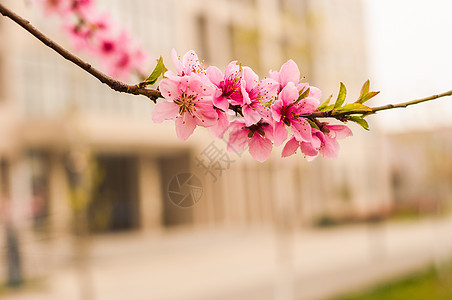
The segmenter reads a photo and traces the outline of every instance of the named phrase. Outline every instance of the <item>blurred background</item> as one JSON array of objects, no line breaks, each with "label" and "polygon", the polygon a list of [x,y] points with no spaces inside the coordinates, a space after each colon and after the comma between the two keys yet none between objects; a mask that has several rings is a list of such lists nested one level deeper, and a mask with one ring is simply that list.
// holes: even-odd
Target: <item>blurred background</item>
[{"label": "blurred background", "polygon": [[[331,299],[393,279],[432,264],[443,288],[452,286],[445,262],[450,261],[452,252],[452,99],[444,98],[405,109],[386,111],[369,117],[370,133],[350,123],[354,136],[340,142],[341,150],[337,161],[320,158],[308,163],[301,154],[283,160],[277,148],[266,163],[258,163],[246,153],[226,152],[225,141],[216,139],[199,127],[187,142],[177,140],[173,123],[152,124],[151,117],[154,104],[146,98],[117,94],[53,52],[11,21],[0,18],[0,250],[0,299],[277,299]],[[175,47],[180,55],[193,48],[207,64],[223,68],[233,59],[252,67],[262,78],[291,58],[297,62],[306,81],[322,90],[325,97],[337,93],[341,81],[347,85],[349,102],[357,98],[362,84],[370,78],[372,89],[382,93],[371,101],[372,106],[402,102],[443,92],[452,89],[451,1],[365,0],[98,0],[99,7],[112,13],[114,19],[128,27],[156,59],[161,54],[171,70],[170,50]],[[57,19],[45,17],[39,9],[26,1],[2,1],[63,46],[70,47]],[[396,299],[451,299],[426,296]],[[188,198],[194,205],[180,205]]]}]

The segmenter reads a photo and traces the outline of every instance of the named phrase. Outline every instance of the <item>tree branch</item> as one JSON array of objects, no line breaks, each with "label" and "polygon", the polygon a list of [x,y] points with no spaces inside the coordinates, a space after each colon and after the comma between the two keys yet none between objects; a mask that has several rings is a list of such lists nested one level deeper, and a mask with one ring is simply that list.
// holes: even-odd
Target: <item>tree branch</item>
[{"label": "tree branch", "polygon": [[408,106],[428,101],[447,96],[452,96],[452,90],[439,94],[427,97],[419,99],[401,103],[393,105],[394,104],[390,104],[378,107],[372,108],[373,112],[395,108],[405,108]]},{"label": "tree branch", "polygon": [[371,108],[371,111],[363,110],[354,110],[343,112],[332,110],[317,112],[313,112],[305,117],[311,118],[315,118],[330,117],[340,119],[345,116],[360,114],[361,115],[367,115],[375,113],[379,111],[391,109],[396,108],[405,108],[408,106],[421,103],[448,96],[452,96],[452,90],[439,94],[423,98],[405,102],[397,104],[390,104],[382,106],[376,107]]},{"label": "tree branch", "polygon": [[81,68],[115,91],[137,95],[143,95],[155,102],[157,98],[161,97],[161,94],[158,90],[146,88],[139,84],[135,85],[129,85],[113,78],[105,74],[93,67],[88,63],[68,51],[52,40],[32,25],[31,25],[29,21],[19,16],[7,8],[2,4],[0,4],[0,13],[4,16],[9,18],[22,27],[47,46],[49,47],[65,58]]}]

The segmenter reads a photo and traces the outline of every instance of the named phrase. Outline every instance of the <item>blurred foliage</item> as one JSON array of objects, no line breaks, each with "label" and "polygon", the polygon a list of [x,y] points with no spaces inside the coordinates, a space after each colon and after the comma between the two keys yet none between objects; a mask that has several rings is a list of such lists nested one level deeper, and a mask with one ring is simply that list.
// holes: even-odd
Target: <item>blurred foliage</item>
[{"label": "blurred foliage", "polygon": [[452,260],[438,269],[432,267],[413,275],[381,285],[370,290],[352,295],[339,298],[336,300],[379,300],[383,299],[388,300],[399,300],[403,299],[418,300],[445,300],[452,299]]}]

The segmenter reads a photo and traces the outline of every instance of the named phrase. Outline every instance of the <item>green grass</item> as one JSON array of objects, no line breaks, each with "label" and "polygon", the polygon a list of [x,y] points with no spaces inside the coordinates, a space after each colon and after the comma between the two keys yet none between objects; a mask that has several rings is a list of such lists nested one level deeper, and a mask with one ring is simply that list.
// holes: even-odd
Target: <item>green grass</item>
[{"label": "green grass", "polygon": [[452,300],[452,263],[449,263],[441,268],[439,273],[432,267],[420,272],[401,279],[397,279],[369,290],[338,298],[335,300],[421,300]]}]

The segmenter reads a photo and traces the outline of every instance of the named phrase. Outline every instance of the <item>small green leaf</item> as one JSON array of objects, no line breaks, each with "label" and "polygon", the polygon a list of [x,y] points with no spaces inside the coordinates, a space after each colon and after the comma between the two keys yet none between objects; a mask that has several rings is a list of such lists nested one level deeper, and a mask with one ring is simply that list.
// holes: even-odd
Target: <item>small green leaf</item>
[{"label": "small green leaf", "polygon": [[370,92],[365,95],[364,96],[360,98],[359,103],[363,103],[369,100],[374,97],[380,93],[379,91],[375,92]]},{"label": "small green leaf", "polygon": [[340,88],[338,96],[336,101],[334,105],[334,108],[338,108],[341,107],[345,100],[346,96],[346,90],[345,86],[341,81],[340,86]]},{"label": "small green leaf", "polygon": [[319,107],[317,110],[318,111],[330,111],[334,109],[334,104],[332,104],[327,106],[326,106],[320,109]]},{"label": "small green leaf", "polygon": [[368,123],[363,117],[359,116],[350,116],[349,122],[350,121],[354,122],[356,123],[363,127],[365,130],[369,130],[369,126]]},{"label": "small green leaf", "polygon": [[359,99],[362,99],[363,97],[364,96],[369,92],[370,82],[368,79],[363,85],[361,90]]},{"label": "small green leaf", "polygon": [[151,85],[155,83],[161,75],[165,73],[167,70],[163,62],[163,58],[160,56],[161,57],[157,60],[157,64],[152,73],[147,77],[145,81],[146,83]]},{"label": "small green leaf", "polygon": [[321,111],[327,110],[324,108],[327,108],[329,105],[329,103],[332,97],[332,95],[330,95],[318,108],[318,109],[316,110]]},{"label": "small green leaf", "polygon": [[367,112],[372,112],[372,109],[369,107],[363,104],[359,103],[349,103],[351,104],[347,104],[342,107],[335,109],[336,112],[346,112],[353,111],[357,110]]},{"label": "small green leaf", "polygon": [[310,88],[306,88],[308,89],[304,89],[300,90],[298,99],[297,99],[295,103],[296,103],[305,98],[309,96],[310,90]]}]

